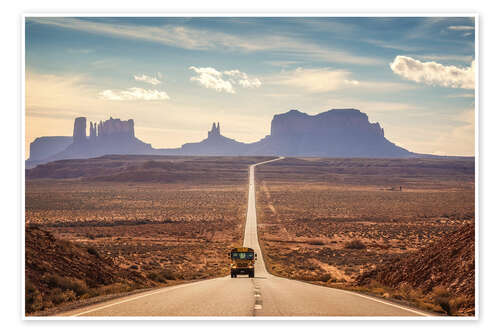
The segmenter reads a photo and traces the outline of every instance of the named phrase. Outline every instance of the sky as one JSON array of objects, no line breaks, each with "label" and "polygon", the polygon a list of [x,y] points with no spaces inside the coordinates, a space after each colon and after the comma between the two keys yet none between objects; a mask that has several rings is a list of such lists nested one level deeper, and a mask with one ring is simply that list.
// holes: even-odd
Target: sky
[{"label": "sky", "polygon": [[156,148],[175,148],[187,142],[197,142],[204,139],[213,122],[220,122],[222,135],[247,143],[254,142],[269,134],[272,116],[294,109],[313,115],[336,108],[355,108],[367,114],[371,122],[380,122],[387,139],[413,152],[446,155],[474,156],[475,50],[475,26],[473,17],[179,17],[166,18],[146,17],[27,17],[25,25],[26,157],[29,157],[29,143],[41,136],[72,135],[74,117],[85,116],[91,122],[110,118],[134,119],[136,136]]}]

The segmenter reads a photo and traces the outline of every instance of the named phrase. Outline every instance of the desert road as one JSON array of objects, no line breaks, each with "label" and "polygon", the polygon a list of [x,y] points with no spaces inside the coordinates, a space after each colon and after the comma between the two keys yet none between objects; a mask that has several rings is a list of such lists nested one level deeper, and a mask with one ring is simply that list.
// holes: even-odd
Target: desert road
[{"label": "desert road", "polygon": [[256,264],[255,279],[242,276],[232,280],[229,276],[153,290],[70,311],[59,315],[66,316],[116,316],[121,317],[138,316],[142,317],[161,316],[280,316],[413,316],[428,316],[425,312],[409,308],[383,300],[348,291],[314,285],[271,275],[266,270],[258,240],[255,198],[254,171],[256,166],[279,160],[275,159],[250,166],[249,177],[248,207],[244,239],[244,246],[253,248],[258,253],[258,259]]}]

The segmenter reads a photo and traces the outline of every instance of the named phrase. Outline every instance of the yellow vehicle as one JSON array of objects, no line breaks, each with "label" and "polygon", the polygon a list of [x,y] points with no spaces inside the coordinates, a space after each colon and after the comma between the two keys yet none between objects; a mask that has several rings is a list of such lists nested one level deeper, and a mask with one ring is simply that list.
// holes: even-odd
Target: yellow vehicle
[{"label": "yellow vehicle", "polygon": [[238,248],[233,248],[229,254],[229,258],[231,259],[231,278],[236,278],[238,274],[248,274],[249,278],[254,278],[255,268],[255,262],[257,258],[257,253],[251,248],[243,247]]}]

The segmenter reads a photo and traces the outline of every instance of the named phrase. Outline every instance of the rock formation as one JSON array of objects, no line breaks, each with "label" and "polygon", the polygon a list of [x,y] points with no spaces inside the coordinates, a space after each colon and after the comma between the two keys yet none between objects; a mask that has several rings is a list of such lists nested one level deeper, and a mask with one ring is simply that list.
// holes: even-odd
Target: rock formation
[{"label": "rock formation", "polygon": [[112,136],[116,137],[121,136],[125,137],[134,138],[135,137],[134,128],[134,122],[131,118],[127,121],[122,121],[119,119],[113,119],[111,116],[110,119],[105,121],[101,121],[98,125],[98,129],[97,136],[100,137],[105,137]]},{"label": "rock formation", "polygon": [[220,132],[220,124],[214,122],[210,131],[208,131],[207,138],[200,142],[194,143],[185,143],[180,149],[174,150],[162,150],[163,153],[168,154],[195,155],[244,155],[248,148],[246,144],[237,141],[223,136]]},{"label": "rock formation", "polygon": [[96,128],[97,123],[94,123],[90,122],[90,134],[89,136],[90,140],[95,140],[97,137],[97,126]]},{"label": "rock formation", "polygon": [[73,139],[73,143],[79,144],[85,142],[86,138],[86,118],[84,117],[77,117],[74,122]]},{"label": "rock formation", "polygon": [[[110,117],[107,121],[90,122],[90,136],[86,138],[86,117],[75,118],[73,137],[73,143],[55,154],[56,144],[53,150],[44,148],[45,152],[38,150],[39,145],[34,143],[44,138],[39,138],[33,142],[31,154],[41,160],[28,159],[26,166],[33,166],[37,163],[62,159],[95,157],[107,154],[147,154],[170,155],[262,155],[340,157],[413,157],[418,155],[396,145],[385,138],[384,130],[379,123],[370,123],[366,114],[354,109],[334,109],[312,116],[297,110],[275,115],[272,120],[270,134],[257,142],[246,144],[226,137],[221,134],[219,123],[213,123],[206,139],[195,143],[186,143],[179,148],[165,149],[155,149],[135,137],[134,120],[123,121]],[[49,150],[51,155],[47,156]]]},{"label": "rock formation", "polygon": [[[109,120],[97,122],[90,122],[90,129],[89,137],[86,136],[86,127],[87,119],[84,117],[75,118],[73,134],[73,143],[65,146],[59,151],[54,151],[48,156],[44,153],[44,158],[36,161],[31,158],[26,162],[27,167],[32,167],[41,162],[45,162],[63,159],[87,158],[110,154],[153,154],[155,153],[150,144],[146,144],[135,137],[134,122],[132,119],[126,121],[110,118]],[[36,154],[39,154],[36,148],[35,149]]]},{"label": "rock formation", "polygon": [[410,157],[415,155],[385,139],[384,132],[379,123],[370,123],[366,114],[354,109],[333,109],[313,116],[294,110],[281,114],[275,115],[271,124],[271,134],[258,142],[246,144],[224,137],[220,132],[220,124],[214,122],[205,140],[197,143],[184,144],[179,150],[163,150],[158,153],[190,155],[272,155],[295,156],[344,157]]},{"label": "rock formation", "polygon": [[31,167],[31,164],[35,164],[40,161],[44,161],[51,156],[62,151],[68,147],[73,141],[73,136],[48,136],[46,137],[40,137],[35,139],[30,145],[30,153],[29,158],[27,163],[27,167]]},{"label": "rock formation", "polygon": [[219,123],[215,124],[215,121],[212,125],[212,129],[209,131],[208,132],[208,138],[218,137],[221,136],[220,131],[220,127]]},{"label": "rock formation", "polygon": [[413,154],[385,139],[384,132],[379,123],[370,123],[366,114],[354,109],[333,109],[313,116],[294,110],[274,116],[271,125],[271,134],[255,144],[250,150],[254,154],[273,154],[288,156],[313,156],[336,157],[409,157]]}]

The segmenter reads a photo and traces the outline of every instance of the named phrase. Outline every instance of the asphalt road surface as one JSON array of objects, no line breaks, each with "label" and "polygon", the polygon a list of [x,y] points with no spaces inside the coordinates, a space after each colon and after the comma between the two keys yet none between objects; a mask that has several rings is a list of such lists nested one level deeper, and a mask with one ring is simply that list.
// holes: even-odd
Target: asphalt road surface
[{"label": "asphalt road surface", "polygon": [[260,247],[258,242],[255,200],[254,170],[257,165],[276,161],[277,159],[249,166],[249,188],[247,217],[245,229],[244,246],[253,248],[258,254],[256,265],[255,279],[242,276],[236,278],[224,277],[158,289],[121,298],[64,313],[63,316],[116,316],[121,317],[138,316],[142,317],[161,316],[228,316],[232,317],[247,316],[387,316],[428,316],[422,311],[413,309],[383,300],[347,291],[314,285],[298,281],[273,276],[266,271]]}]

